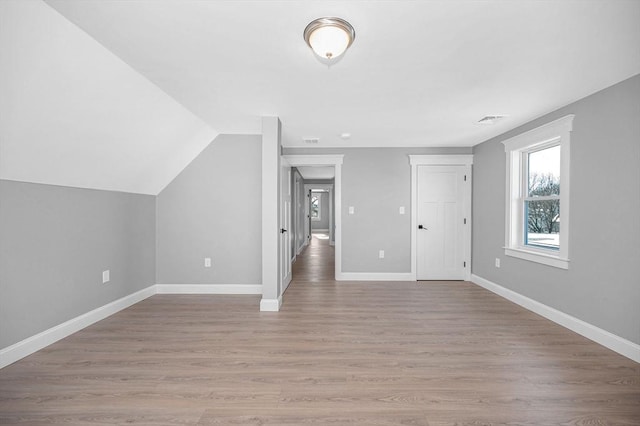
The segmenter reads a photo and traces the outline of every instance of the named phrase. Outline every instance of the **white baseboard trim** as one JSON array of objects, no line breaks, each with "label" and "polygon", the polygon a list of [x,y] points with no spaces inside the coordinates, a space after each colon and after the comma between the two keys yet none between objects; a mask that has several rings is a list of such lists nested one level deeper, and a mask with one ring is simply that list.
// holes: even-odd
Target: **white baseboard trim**
[{"label": "white baseboard trim", "polygon": [[282,293],[284,294],[287,289],[292,281],[292,272],[290,272],[287,277],[283,279],[283,288]]},{"label": "white baseboard trim", "polygon": [[258,284],[156,284],[95,309],[5,348],[0,349],[0,369],[13,363],[68,336],[143,300],[156,294],[262,294],[262,285]]},{"label": "white baseboard trim", "polygon": [[262,294],[262,284],[156,284],[156,294],[226,294],[231,295],[258,294]]},{"label": "white baseboard trim", "polygon": [[267,299],[263,298],[260,303],[260,311],[265,312],[277,312],[279,311],[281,306],[282,306],[282,296],[278,297],[280,298],[274,299]]},{"label": "white baseboard trim", "polygon": [[609,332],[591,324],[534,300],[492,282],[472,273],[470,281],[496,294],[575,332],[636,362],[640,363],[640,345]]},{"label": "white baseboard trim", "polygon": [[405,273],[363,273],[345,272],[341,272],[336,275],[336,281],[415,281],[415,276],[409,272]]},{"label": "white baseboard trim", "polygon": [[144,289],[109,303],[37,334],[5,348],[0,349],[0,368],[7,366],[76,332],[84,328],[156,294],[155,284]]},{"label": "white baseboard trim", "polygon": [[296,255],[300,255],[301,252],[306,248],[307,244],[306,242],[304,243],[299,247],[298,247],[296,251]]}]

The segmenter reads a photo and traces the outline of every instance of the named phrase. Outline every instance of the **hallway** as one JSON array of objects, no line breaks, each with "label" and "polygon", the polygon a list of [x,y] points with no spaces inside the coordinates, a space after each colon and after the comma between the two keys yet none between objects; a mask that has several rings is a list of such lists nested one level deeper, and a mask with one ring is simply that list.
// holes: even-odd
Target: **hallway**
[{"label": "hallway", "polygon": [[329,245],[329,237],[328,233],[313,233],[310,244],[298,255],[292,266],[293,278],[291,279],[295,282],[310,281],[316,282],[321,281],[334,280],[335,274],[335,250],[333,246]]}]

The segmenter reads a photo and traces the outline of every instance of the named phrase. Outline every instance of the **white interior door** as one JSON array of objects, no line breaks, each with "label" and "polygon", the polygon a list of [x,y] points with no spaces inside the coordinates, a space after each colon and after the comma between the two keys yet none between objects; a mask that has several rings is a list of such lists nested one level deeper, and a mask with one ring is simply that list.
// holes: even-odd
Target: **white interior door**
[{"label": "white interior door", "polygon": [[464,166],[418,166],[417,199],[417,280],[465,280],[467,264],[464,258],[464,233],[467,221],[464,216],[465,208],[465,187],[466,175],[468,168]]},{"label": "white interior door", "polygon": [[291,191],[291,167],[283,167],[281,175],[281,192],[280,215],[280,223],[281,227],[280,232],[281,269],[281,282],[282,294],[286,290],[292,278],[291,265],[292,261],[291,250],[291,200],[292,196]]}]

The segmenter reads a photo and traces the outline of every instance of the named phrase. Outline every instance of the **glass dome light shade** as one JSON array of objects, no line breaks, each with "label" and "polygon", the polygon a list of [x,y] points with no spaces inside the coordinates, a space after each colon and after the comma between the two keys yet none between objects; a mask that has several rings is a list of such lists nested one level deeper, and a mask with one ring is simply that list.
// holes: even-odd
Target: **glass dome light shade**
[{"label": "glass dome light shade", "polygon": [[319,56],[329,59],[338,57],[346,50],[349,45],[349,36],[343,29],[333,26],[324,26],[326,27],[321,27],[312,32],[309,39],[309,43],[314,52]]},{"label": "glass dome light shade", "polygon": [[304,37],[306,42],[319,57],[327,59],[334,59],[343,54],[352,43],[355,37],[355,32],[352,26],[347,22],[339,18],[320,18],[311,22],[304,31]]}]

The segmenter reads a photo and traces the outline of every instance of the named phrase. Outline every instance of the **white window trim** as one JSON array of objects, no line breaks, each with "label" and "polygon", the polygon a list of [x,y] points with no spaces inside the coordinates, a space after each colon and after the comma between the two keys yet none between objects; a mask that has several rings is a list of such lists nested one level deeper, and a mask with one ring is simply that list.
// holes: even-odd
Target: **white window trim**
[{"label": "white window trim", "polygon": [[[569,226],[570,208],[569,204],[570,184],[570,136],[574,115],[568,115],[564,117],[504,141],[506,157],[506,172],[505,255],[564,269],[569,269]],[[524,222],[521,199],[522,195],[524,174],[523,165],[525,153],[533,149],[556,145],[560,144],[561,156],[561,162],[560,169],[561,181],[560,202],[562,214],[561,230],[559,238],[560,249],[556,250],[524,246]]]}]

